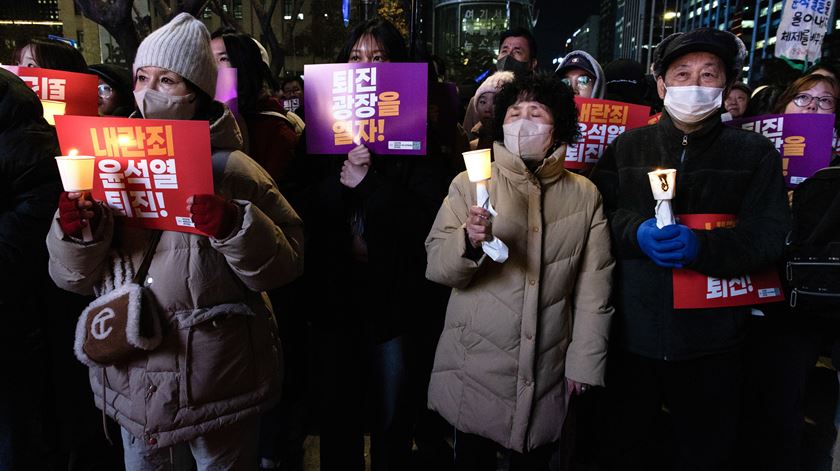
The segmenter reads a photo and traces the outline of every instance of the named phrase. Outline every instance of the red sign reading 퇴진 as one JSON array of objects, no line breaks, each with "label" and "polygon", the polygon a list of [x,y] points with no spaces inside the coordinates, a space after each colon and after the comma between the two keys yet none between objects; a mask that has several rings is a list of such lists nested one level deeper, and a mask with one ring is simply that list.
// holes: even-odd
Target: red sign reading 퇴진
[{"label": "red sign reading \ud1f4\uc9c4", "polygon": [[[673,296],[675,309],[693,309],[743,306],[781,301],[785,299],[778,273],[771,268],[765,271],[727,279],[708,276],[689,269],[673,269]],[[729,214],[690,214],[678,216],[679,222],[692,229],[705,230],[734,227],[737,223],[736,216]]]},{"label": "red sign reading \ud1f4\uc9c4", "polygon": [[45,118],[50,124],[54,124],[54,116],[64,115],[98,116],[98,79],[96,75],[30,67],[10,66],[2,66],[22,79],[36,94],[42,103]]},{"label": "red sign reading \ud1f4\uc9c4", "polygon": [[212,171],[209,123],[204,121],[84,117],[80,116],[57,116],[56,128],[62,152],[68,155],[73,149],[80,155],[95,156],[94,176],[92,194],[94,199],[105,202],[116,214],[123,217],[126,224],[146,228],[203,234],[194,227],[186,207],[187,198],[195,194],[214,194]]}]

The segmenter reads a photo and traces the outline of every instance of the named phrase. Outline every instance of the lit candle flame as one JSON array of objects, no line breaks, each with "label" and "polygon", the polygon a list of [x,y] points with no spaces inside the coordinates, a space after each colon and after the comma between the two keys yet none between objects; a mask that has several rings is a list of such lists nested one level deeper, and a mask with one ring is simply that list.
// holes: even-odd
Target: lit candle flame
[{"label": "lit candle flame", "polygon": [[70,157],[74,157],[78,155],[78,150],[76,149],[71,149],[68,154]]}]

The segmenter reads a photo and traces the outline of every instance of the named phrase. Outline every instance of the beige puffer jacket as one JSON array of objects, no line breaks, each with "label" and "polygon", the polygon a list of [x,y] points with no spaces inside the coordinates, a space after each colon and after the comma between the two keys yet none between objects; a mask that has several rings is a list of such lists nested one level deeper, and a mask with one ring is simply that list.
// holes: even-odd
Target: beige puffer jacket
[{"label": "beige puffer jacket", "polygon": [[[241,146],[241,136],[228,110],[211,127],[213,177],[217,194],[233,201],[240,207],[242,218],[232,235],[223,240],[179,232],[163,232],[149,270],[150,288],[160,308],[164,339],[158,349],[124,366],[89,369],[96,405],[134,435],[153,447],[163,447],[187,440],[264,411],[279,399],[281,379],[277,326],[262,291],[287,283],[303,273],[303,229],[301,220],[279,192],[268,174],[245,154],[235,150]],[[107,209],[92,243],[86,245],[65,236],[55,220],[47,239],[50,256],[49,272],[59,287],[76,293],[103,295],[132,277],[139,265],[150,236],[149,231],[122,226]]]},{"label": "beige puffer jacket", "polygon": [[609,302],[613,264],[609,235],[599,192],[589,180],[564,170],[565,147],[558,149],[532,174],[520,160],[498,142],[494,146],[495,160],[489,185],[490,202],[498,214],[493,220],[493,234],[509,246],[510,258],[500,265],[484,255],[476,262],[464,256],[467,245],[465,222],[476,199],[475,185],[462,173],[454,179],[426,242],[428,258],[427,278],[453,288],[437,350],[429,390],[429,405],[460,431],[481,435],[509,449],[524,452],[559,439],[567,408],[565,377],[590,385],[603,385],[609,326],[613,310]]}]

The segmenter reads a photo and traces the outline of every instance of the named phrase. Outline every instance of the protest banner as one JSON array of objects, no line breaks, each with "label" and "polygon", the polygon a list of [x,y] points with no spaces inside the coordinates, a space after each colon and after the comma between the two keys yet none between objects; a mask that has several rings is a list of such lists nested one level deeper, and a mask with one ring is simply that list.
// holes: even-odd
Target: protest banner
[{"label": "protest banner", "polygon": [[657,124],[660,120],[662,116],[661,112],[648,117],[647,124],[650,125]]},{"label": "protest banner", "polygon": [[807,63],[815,61],[822,57],[822,45],[834,5],[834,0],[788,0],[784,5],[780,23],[776,33],[775,56],[791,60],[801,60]]},{"label": "protest banner", "polygon": [[364,144],[375,154],[408,154],[421,155],[426,153],[427,101],[427,85],[428,65],[424,63],[349,63],[341,64],[305,65],[306,89],[304,100],[307,135],[307,150],[313,154],[346,154],[359,143]]},{"label": "protest banner", "polygon": [[21,78],[36,94],[40,100],[44,109],[44,117],[49,124],[55,125],[54,116],[65,115],[98,116],[98,79],[97,75],[70,72],[48,69],[4,65],[3,67]]},{"label": "protest banner", "polygon": [[785,114],[781,115],[765,115],[728,121],[726,125],[761,133],[771,141],[782,156],[783,173],[788,187],[793,188],[820,169],[829,165],[833,150],[834,114]]},{"label": "protest banner", "polygon": [[74,149],[81,155],[95,156],[92,196],[95,200],[103,201],[129,225],[147,228],[202,234],[194,226],[185,205],[187,198],[195,194],[214,194],[209,126],[207,121],[80,117],[76,116],[57,116],[56,128],[62,153],[68,156]]},{"label": "protest banner", "polygon": [[586,98],[575,96],[575,101],[579,111],[578,118],[581,137],[577,142],[568,145],[564,167],[574,169],[586,169],[591,167],[599,160],[605,149],[615,138],[626,130],[647,125],[650,108],[646,106],[606,100]]},{"label": "protest banner", "polygon": [[[673,308],[678,309],[693,309],[744,306],[785,300],[781,283],[774,266],[765,271],[726,279],[705,275],[689,269],[673,269]],[[698,230],[710,230],[735,227],[737,220],[733,214],[690,214],[677,216],[679,223]]]}]

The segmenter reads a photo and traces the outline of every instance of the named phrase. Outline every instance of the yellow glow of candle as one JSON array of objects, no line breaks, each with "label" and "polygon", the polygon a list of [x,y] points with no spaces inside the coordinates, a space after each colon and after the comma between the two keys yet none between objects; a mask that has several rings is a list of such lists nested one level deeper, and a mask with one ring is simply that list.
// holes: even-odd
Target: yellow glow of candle
[{"label": "yellow glow of candle", "polygon": [[66,108],[66,103],[58,101],[50,100],[40,100],[43,108],[43,115],[47,122],[51,125],[55,125],[55,121],[54,117],[57,115],[64,115]]},{"label": "yellow glow of candle", "polygon": [[471,182],[478,182],[488,180],[491,178],[491,153],[490,149],[483,149],[474,151],[464,152],[463,155],[468,175]]},{"label": "yellow glow of candle", "polygon": [[77,150],[73,149],[68,156],[55,156],[64,190],[68,192],[73,192],[88,191],[92,189],[93,182],[95,157],[91,156],[79,156]]}]

